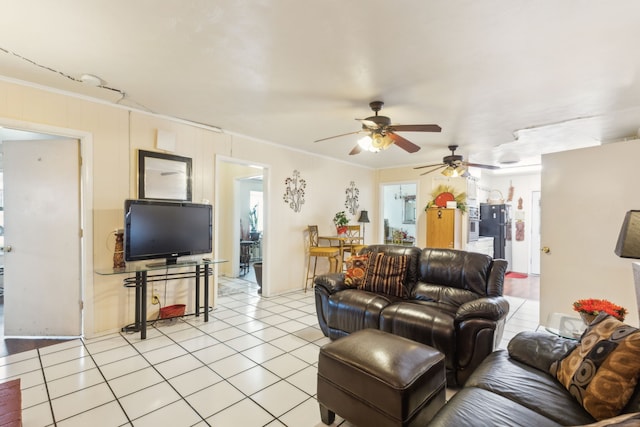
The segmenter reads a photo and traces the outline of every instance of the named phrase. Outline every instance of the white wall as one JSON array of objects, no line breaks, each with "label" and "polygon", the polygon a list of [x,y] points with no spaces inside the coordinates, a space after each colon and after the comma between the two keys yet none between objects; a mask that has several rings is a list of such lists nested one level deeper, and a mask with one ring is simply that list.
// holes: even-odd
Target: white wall
[{"label": "white wall", "polygon": [[[137,149],[156,151],[155,142],[157,128],[176,134],[176,154],[193,158],[193,201],[215,201],[214,168],[216,154],[267,166],[270,171],[267,190],[271,197],[266,206],[265,218],[270,238],[264,242],[265,261],[271,266],[264,280],[269,291],[265,296],[301,289],[304,285],[305,251],[303,231],[308,224],[318,224],[321,232],[335,234],[332,219],[336,211],[344,210],[345,190],[353,180],[360,191],[360,209],[371,209],[378,205],[376,171],[339,162],[236,135],[221,133],[203,127],[68,95],[0,80],[0,120],[75,130],[91,134],[93,144],[93,170],[89,172],[93,197],[93,268],[109,268],[113,257],[105,241],[111,232],[123,225],[123,199],[137,197]],[[93,274],[85,285],[93,299],[86,304],[85,316],[91,317],[91,329],[84,332],[88,337],[117,330],[134,319],[133,292],[123,288],[121,276],[101,276]],[[298,169],[307,182],[306,201],[300,213],[294,213],[282,200],[285,179]],[[176,298],[186,298],[191,291],[187,284],[175,288]],[[376,238],[377,220],[374,216],[366,237]],[[165,303],[188,302],[171,300]],[[151,315],[156,307],[149,306]]]}]

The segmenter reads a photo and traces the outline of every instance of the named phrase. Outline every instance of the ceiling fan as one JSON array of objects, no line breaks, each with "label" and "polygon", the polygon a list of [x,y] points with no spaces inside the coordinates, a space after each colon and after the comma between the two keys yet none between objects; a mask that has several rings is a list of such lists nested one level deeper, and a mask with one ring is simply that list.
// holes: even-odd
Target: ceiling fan
[{"label": "ceiling fan", "polygon": [[431,167],[434,168],[420,175],[425,175],[443,168],[442,174],[446,176],[466,176],[467,172],[465,167],[475,167],[494,170],[501,169],[497,166],[465,162],[462,155],[456,155],[455,150],[459,147],[456,145],[451,145],[447,147],[451,151],[451,155],[445,156],[442,161],[442,163],[416,167],[413,169],[419,169]]},{"label": "ceiling fan", "polygon": [[351,151],[349,154],[354,155],[360,153],[363,149],[368,151],[377,152],[388,148],[393,144],[410,153],[418,152],[420,147],[395,132],[441,132],[441,127],[435,124],[409,125],[403,125],[391,124],[390,117],[378,115],[384,104],[382,101],[374,101],[369,104],[370,108],[374,111],[375,115],[362,119],[355,119],[362,123],[362,130],[320,139],[313,142],[319,142],[334,138],[355,134],[366,134]]}]

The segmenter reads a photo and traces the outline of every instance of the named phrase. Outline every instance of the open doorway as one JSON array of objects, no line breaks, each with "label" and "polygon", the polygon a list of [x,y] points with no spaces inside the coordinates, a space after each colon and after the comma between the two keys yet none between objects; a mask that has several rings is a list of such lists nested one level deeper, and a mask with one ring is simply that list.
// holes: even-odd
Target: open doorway
[{"label": "open doorway", "polygon": [[216,214],[214,243],[218,257],[230,261],[220,266],[219,272],[218,295],[224,295],[237,292],[262,293],[263,288],[268,290],[268,285],[265,280],[267,265],[266,243],[268,236],[268,226],[267,211],[268,201],[267,168],[261,165],[257,165],[235,159],[216,156]]},{"label": "open doorway", "polygon": [[239,260],[238,277],[250,282],[258,284],[261,287],[262,246],[264,230],[264,199],[263,176],[261,174],[246,178],[237,179],[235,196],[238,200],[240,219],[239,217],[240,231],[240,253]]}]

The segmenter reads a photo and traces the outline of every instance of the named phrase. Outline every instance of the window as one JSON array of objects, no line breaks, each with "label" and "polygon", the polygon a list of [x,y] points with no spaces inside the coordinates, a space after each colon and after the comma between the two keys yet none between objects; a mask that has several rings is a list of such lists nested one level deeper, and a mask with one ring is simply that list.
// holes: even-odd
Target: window
[{"label": "window", "polygon": [[255,205],[256,206],[257,218],[257,222],[256,231],[261,232],[263,229],[263,191],[249,191],[249,210],[251,211]]}]

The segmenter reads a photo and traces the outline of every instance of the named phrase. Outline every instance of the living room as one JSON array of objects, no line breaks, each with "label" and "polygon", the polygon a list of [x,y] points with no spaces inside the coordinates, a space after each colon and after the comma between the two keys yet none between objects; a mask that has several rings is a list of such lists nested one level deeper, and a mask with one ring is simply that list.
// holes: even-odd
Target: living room
[{"label": "living room", "polygon": [[[121,94],[113,94],[111,102],[8,76],[0,78],[0,126],[77,139],[81,154],[79,204],[83,234],[75,262],[81,264],[79,283],[83,304],[78,335],[90,340],[112,335],[134,319],[134,293],[122,287],[122,277],[97,275],[95,271],[113,266],[112,231],[123,227],[123,200],[138,196],[138,150],[158,151],[158,131],[168,132],[176,138],[172,153],[192,159],[193,202],[209,201],[215,208],[213,257],[233,260],[215,268],[228,276],[214,276],[214,290],[221,280],[233,279],[234,270],[224,270],[239,258],[233,248],[237,224],[226,221],[230,187],[220,173],[223,163],[237,163],[247,167],[255,165],[264,171],[263,295],[265,302],[278,301],[303,288],[306,265],[304,231],[309,224],[317,224],[323,234],[334,234],[333,214],[344,209],[345,191],[353,182],[359,191],[358,208],[370,212],[365,244],[382,242],[385,234],[381,206],[381,187],[388,183],[417,182],[417,247],[426,247],[423,209],[432,196],[434,174],[421,176],[414,163],[389,167],[373,167],[335,159],[275,142],[258,134],[243,134],[209,125],[154,113],[115,102]],[[625,212],[640,206],[640,194],[635,190],[635,160],[640,154],[640,143],[631,132],[626,137],[588,148],[542,155],[543,173],[499,175],[480,173],[483,191],[478,200],[485,200],[493,188],[507,195],[511,186],[515,188],[515,203],[521,196],[527,231],[519,246],[512,270],[530,275],[529,259],[541,249],[531,246],[532,192],[542,192],[541,245],[551,250],[540,254],[542,275],[538,316],[541,322],[554,312],[571,313],[571,302],[581,298],[605,298],[627,307],[629,325],[638,326],[638,311],[630,261],[618,257],[612,253]],[[299,211],[282,201],[287,182],[296,176],[306,183]],[[169,290],[162,304],[190,303],[190,285],[182,282]],[[60,302],[62,291],[38,279],[29,292]],[[634,115],[637,101],[633,87],[619,90],[627,94],[629,115]],[[56,253],[56,242],[46,233],[40,236],[44,252]],[[354,115],[351,110],[340,114],[350,128]],[[32,317],[45,325],[49,316],[39,316],[37,306]],[[347,151],[352,148],[339,143],[331,149]],[[379,160],[397,147],[375,155]],[[53,277],[51,272],[43,269],[43,277]],[[566,99],[567,104],[580,103],[573,98]],[[297,301],[288,300],[287,310]],[[351,215],[351,223],[356,223],[357,215]],[[423,153],[433,148],[424,144]],[[524,128],[538,123],[522,123]],[[93,87],[94,93],[106,90]]]}]

